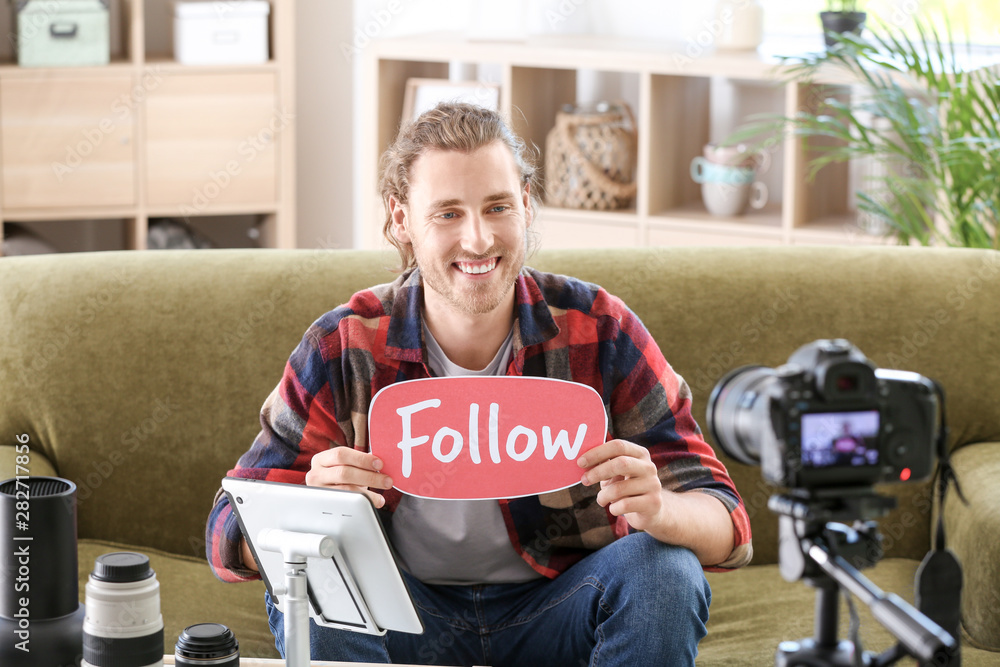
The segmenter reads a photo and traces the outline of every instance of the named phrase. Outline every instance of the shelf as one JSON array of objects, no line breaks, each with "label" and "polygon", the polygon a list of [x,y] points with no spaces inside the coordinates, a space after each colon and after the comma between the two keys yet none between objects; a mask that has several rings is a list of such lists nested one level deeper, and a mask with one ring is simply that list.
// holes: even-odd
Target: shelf
[{"label": "shelf", "polygon": [[650,216],[646,244],[653,246],[706,245],[776,245],[784,242],[784,231],[781,224],[781,206],[776,204],[769,204],[760,210],[749,209],[743,216],[729,217],[716,217],[707,212],[700,201]]},{"label": "shelf", "polygon": [[10,58],[0,64],[0,236],[5,222],[82,221],[107,218],[120,220],[126,249],[145,249],[150,216],[187,217],[193,220],[215,216],[257,216],[262,241],[271,247],[295,247],[295,126],[294,53],[295,0],[270,0],[269,35],[270,60],[261,64],[196,66],[177,63],[169,54],[169,36],[159,15],[170,16],[170,0],[119,0],[111,5],[111,50],[116,56],[108,66],[84,67],[21,68]]},{"label": "shelf", "polygon": [[123,250],[127,248],[127,229],[131,221],[127,218],[116,216],[112,211],[108,216],[95,211],[95,215],[85,220],[19,220],[9,226],[8,231],[13,233],[5,236],[11,241],[10,251],[32,253],[50,250],[56,252],[86,251],[84,252]]},{"label": "shelf", "polygon": [[278,213],[281,208],[273,202],[260,202],[258,203],[234,204],[226,204],[212,205],[199,210],[195,213],[175,205],[167,206],[158,206],[152,205],[145,207],[148,217],[183,217],[192,215],[203,216],[242,215],[255,214],[268,215]]},{"label": "shelf", "polygon": [[377,59],[413,60],[415,55],[421,60],[447,63],[456,59],[459,53],[463,62],[503,62],[515,67],[543,67],[572,70],[585,69],[659,73],[689,76],[735,76],[739,78],[773,80],[773,69],[781,62],[777,57],[754,51],[707,52],[698,58],[688,57],[684,51],[685,45],[621,38],[586,36],[548,36],[532,37],[522,42],[496,42],[466,41],[461,35],[450,33],[432,33],[411,37],[376,40],[368,47]]},{"label": "shelf", "polygon": [[649,216],[649,222],[651,226],[702,232],[708,228],[724,233],[749,234],[770,237],[780,241],[783,234],[780,204],[769,203],[759,210],[748,208],[743,216],[721,217],[710,214],[701,203],[697,202]]},{"label": "shelf", "polygon": [[133,63],[123,59],[113,59],[108,65],[100,66],[64,67],[22,67],[14,63],[6,63],[0,64],[0,77],[9,79],[22,78],[29,79],[92,76],[102,76],[108,74],[129,74],[136,68]]},{"label": "shelf", "polygon": [[594,224],[598,223],[628,227],[636,225],[638,219],[635,208],[610,211],[604,211],[551,207],[543,204],[541,208],[541,218],[573,223]]},{"label": "shelf", "polygon": [[560,239],[559,248],[588,248],[633,247],[643,244],[639,228],[634,224],[618,224],[606,221],[596,216],[547,216],[544,211],[536,228],[541,234],[541,248],[553,248],[552,237]]},{"label": "shelf", "polygon": [[[700,186],[690,178],[690,164],[707,143],[725,138],[714,131],[711,110],[714,78],[724,77],[735,83],[729,97],[738,97],[746,88],[751,96],[772,95],[771,110],[785,109],[787,90],[774,76],[780,59],[766,52],[717,52],[690,59],[678,45],[598,37],[536,37],[521,43],[467,42],[452,35],[436,34],[374,41],[365,52],[364,70],[365,104],[378,111],[377,123],[368,123],[363,138],[363,187],[374,192],[378,158],[397,132],[402,106],[402,91],[409,77],[447,78],[449,64],[461,53],[461,62],[500,68],[501,108],[519,137],[543,151],[537,163],[546,181],[554,176],[544,173],[546,140],[563,105],[589,101],[578,80],[581,69],[599,78],[617,74],[619,88],[636,94],[632,101],[638,132],[635,172],[637,189],[634,207],[627,211],[581,211],[544,207],[540,218],[544,247],[606,247],[610,244],[643,245],[661,241],[661,236],[692,238],[713,234],[774,244],[789,243],[780,172],[768,186],[776,200],[762,211],[751,211],[743,218],[721,219],[709,215],[701,204]],[[380,230],[370,223],[361,239],[369,247],[381,245]],[[377,200],[363,200],[363,218],[372,221],[380,219]],[[773,161],[777,171],[796,161],[788,149],[781,149]],[[732,99],[715,103],[727,106]]]},{"label": "shelf", "polygon": [[145,66],[155,68],[159,71],[166,74],[185,73],[199,73],[222,74],[268,72],[276,72],[280,70],[280,64],[273,59],[269,60],[265,63],[247,64],[192,65],[177,62],[171,55],[148,56],[145,61]]},{"label": "shelf", "polygon": [[870,234],[857,225],[857,214],[848,214],[826,216],[807,225],[794,228],[792,232],[792,244],[839,245],[888,245],[895,244],[895,240],[888,237]]},{"label": "shelf", "polygon": [[129,218],[135,216],[135,208],[131,206],[118,206],[114,207],[91,207],[55,208],[3,208],[3,220],[11,222],[58,221],[77,219],[87,220],[111,218],[115,219],[122,218]]},{"label": "shelf", "polygon": [[[546,140],[563,105],[598,101],[588,98],[587,77],[601,80],[594,90],[613,89],[613,82],[605,86],[607,73],[618,75],[620,89],[628,90],[638,128],[635,207],[628,211],[578,211],[544,208],[540,217],[543,247],[605,247],[609,245],[712,244],[875,244],[891,242],[860,229],[850,208],[854,185],[850,164],[828,165],[813,179],[807,179],[808,163],[814,155],[796,135],[769,146],[766,163],[755,176],[767,186],[771,200],[765,208],[732,219],[708,215],[701,203],[700,185],[692,180],[689,167],[707,143],[722,141],[751,116],[765,112],[790,116],[804,110],[815,110],[831,94],[848,103],[860,84],[823,69],[809,84],[785,80],[781,56],[805,55],[823,48],[818,40],[766,42],[755,51],[691,53],[688,45],[591,36],[532,37],[522,42],[470,42],[453,34],[438,33],[372,41],[363,54],[361,82],[364,108],[371,112],[362,116],[360,187],[367,192],[376,192],[378,160],[399,128],[405,84],[410,77],[449,78],[449,64],[483,66],[501,84],[500,109],[522,140],[541,149],[538,166],[544,172]],[[381,209],[376,197],[362,199],[363,247],[381,247]],[[971,68],[997,64],[995,56],[968,64]],[[542,174],[550,182],[554,174]]]}]

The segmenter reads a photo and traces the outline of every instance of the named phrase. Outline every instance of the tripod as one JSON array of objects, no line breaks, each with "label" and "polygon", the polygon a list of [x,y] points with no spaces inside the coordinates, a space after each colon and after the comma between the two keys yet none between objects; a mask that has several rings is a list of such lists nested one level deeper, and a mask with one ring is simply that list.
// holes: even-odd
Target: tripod
[{"label": "tripod", "polygon": [[[813,638],[782,643],[778,648],[775,661],[776,667],[879,667],[892,664],[907,655],[915,657],[921,665],[949,666],[958,665],[956,640],[935,623],[895,594],[886,594],[858,571],[875,564],[882,556],[880,537],[875,522],[858,520],[882,515],[894,506],[894,500],[866,491],[854,493],[846,492],[820,499],[793,495],[775,495],[769,501],[769,508],[779,515],[779,562],[782,575],[788,582],[803,579],[816,589],[816,614]],[[875,618],[900,642],[880,655],[865,652],[858,656],[853,641],[837,639],[840,589],[847,590],[867,605]],[[853,527],[834,521],[855,519]]]}]

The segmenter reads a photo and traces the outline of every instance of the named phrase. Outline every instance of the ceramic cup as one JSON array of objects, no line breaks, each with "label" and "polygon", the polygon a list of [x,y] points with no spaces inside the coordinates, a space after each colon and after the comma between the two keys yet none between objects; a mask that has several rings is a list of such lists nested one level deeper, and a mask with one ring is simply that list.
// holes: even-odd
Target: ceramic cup
[{"label": "ceramic cup", "polygon": [[732,166],[753,167],[758,173],[768,171],[771,166],[771,154],[763,148],[754,149],[744,144],[739,144],[731,146],[726,146],[708,142],[703,149],[703,157],[710,162]]},{"label": "ceramic cup", "polygon": [[722,165],[759,168],[761,159],[759,155],[753,152],[744,144],[739,144],[732,146],[723,146],[713,143],[707,143],[703,149],[703,157],[709,162]]},{"label": "ceramic cup", "polygon": [[692,179],[701,184],[702,198],[707,210],[713,215],[728,217],[743,215],[748,205],[755,209],[760,209],[767,203],[768,191],[764,183],[755,180],[755,170],[751,167],[717,164],[699,156],[692,161],[691,172]]},{"label": "ceramic cup", "polygon": [[751,167],[716,163],[700,156],[693,159],[691,165],[691,178],[698,183],[715,182],[737,184],[754,182],[755,170]]},{"label": "ceramic cup", "polygon": [[768,197],[768,191],[764,182],[757,181],[738,184],[715,182],[709,182],[701,184],[702,198],[707,210],[713,215],[723,217],[730,217],[742,215],[749,204],[750,208],[759,209],[766,205]]}]

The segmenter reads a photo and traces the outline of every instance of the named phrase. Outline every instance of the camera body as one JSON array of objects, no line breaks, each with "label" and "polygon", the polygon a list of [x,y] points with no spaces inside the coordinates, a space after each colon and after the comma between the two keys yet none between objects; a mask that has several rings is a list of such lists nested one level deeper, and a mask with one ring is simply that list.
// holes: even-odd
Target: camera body
[{"label": "camera body", "polygon": [[754,366],[736,369],[722,378],[711,393],[706,420],[714,439],[728,455],[744,463],[762,466],[762,476],[772,483],[815,494],[847,488],[870,487],[876,483],[925,479],[931,475],[937,462],[936,444],[941,426],[939,390],[934,382],[916,373],[876,368],[857,347],[843,339],[813,341],[794,352],[786,364],[776,369]]}]

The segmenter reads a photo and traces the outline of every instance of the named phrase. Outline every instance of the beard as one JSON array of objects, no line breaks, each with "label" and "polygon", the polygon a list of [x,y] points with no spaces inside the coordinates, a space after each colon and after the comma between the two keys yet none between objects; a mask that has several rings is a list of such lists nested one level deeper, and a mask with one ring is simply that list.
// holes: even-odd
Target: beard
[{"label": "beard", "polygon": [[[438,294],[455,310],[470,315],[479,315],[491,312],[500,306],[513,288],[515,280],[523,267],[526,252],[523,245],[515,250],[497,245],[480,255],[470,256],[457,253],[442,262],[436,262],[422,256],[421,248],[414,242],[413,249],[425,286]],[[497,266],[492,270],[489,280],[477,281],[463,281],[461,277],[455,275],[454,262],[459,261],[474,261],[492,258],[498,257]]]}]

